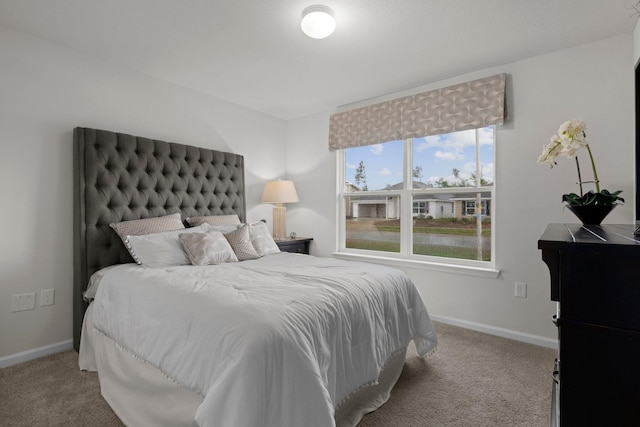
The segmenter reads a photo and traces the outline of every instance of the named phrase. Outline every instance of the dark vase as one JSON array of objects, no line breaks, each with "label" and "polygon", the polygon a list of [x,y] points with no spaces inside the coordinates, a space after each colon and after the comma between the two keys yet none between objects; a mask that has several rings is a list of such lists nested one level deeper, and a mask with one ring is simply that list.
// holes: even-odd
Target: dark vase
[{"label": "dark vase", "polygon": [[604,219],[613,209],[617,205],[613,204],[614,205],[566,205],[568,209],[572,211],[573,214],[577,216],[584,225],[599,225]]}]

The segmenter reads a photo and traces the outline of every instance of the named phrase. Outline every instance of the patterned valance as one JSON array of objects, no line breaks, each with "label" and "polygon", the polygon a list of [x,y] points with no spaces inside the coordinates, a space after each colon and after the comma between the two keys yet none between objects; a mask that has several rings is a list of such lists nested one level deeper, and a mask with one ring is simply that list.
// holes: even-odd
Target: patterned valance
[{"label": "patterned valance", "polygon": [[330,116],[329,149],[332,150],[369,145],[396,140],[442,134],[494,125],[504,124],[505,112],[505,93],[506,73],[492,76],[435,90],[334,114]]}]

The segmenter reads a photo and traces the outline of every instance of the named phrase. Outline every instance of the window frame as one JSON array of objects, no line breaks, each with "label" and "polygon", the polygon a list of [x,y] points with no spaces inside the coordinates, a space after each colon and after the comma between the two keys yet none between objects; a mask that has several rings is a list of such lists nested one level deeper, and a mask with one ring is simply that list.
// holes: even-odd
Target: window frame
[{"label": "window frame", "polygon": [[[365,191],[345,192],[346,173],[345,175],[346,149],[336,150],[338,178],[336,200],[337,229],[336,234],[336,251],[333,256],[345,259],[358,259],[397,266],[416,266],[443,271],[455,271],[469,274],[495,278],[500,274],[496,267],[496,221],[495,208],[497,188],[496,178],[497,164],[496,166],[497,137],[496,126],[493,126],[493,160],[494,168],[493,185],[489,186],[431,188],[427,189],[412,189],[413,175],[413,138],[405,139],[403,146],[403,188],[399,190]],[[491,261],[486,261],[413,254],[413,226],[409,223],[413,218],[413,196],[423,194],[453,194],[470,192],[489,192],[491,199],[488,206],[491,217]],[[400,197],[400,249],[399,253],[346,248],[346,201],[349,196],[359,196],[367,194],[371,196],[380,195]],[[480,160],[476,157],[476,163]]]}]

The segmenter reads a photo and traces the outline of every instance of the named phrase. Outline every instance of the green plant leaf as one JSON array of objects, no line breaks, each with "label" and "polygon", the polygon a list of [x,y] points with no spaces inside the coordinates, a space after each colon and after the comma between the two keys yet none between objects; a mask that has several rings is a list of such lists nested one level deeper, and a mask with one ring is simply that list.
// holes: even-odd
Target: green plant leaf
[{"label": "green plant leaf", "polygon": [[618,195],[623,192],[619,190],[612,193],[605,189],[601,191],[599,192],[590,191],[581,196],[574,193],[564,194],[562,197],[562,201],[571,206],[586,205],[607,205],[622,204],[626,201]]}]

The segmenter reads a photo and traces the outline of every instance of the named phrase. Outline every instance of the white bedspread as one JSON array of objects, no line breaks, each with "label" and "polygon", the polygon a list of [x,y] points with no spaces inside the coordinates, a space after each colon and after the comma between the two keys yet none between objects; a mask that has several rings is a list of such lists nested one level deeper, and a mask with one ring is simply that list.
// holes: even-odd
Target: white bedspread
[{"label": "white bedspread", "polygon": [[435,331],[417,289],[402,271],[382,266],[288,253],[279,253],[256,260],[202,267],[186,266],[150,269],[129,263],[106,271],[94,301],[94,326],[127,350],[161,369],[167,376],[204,396],[195,418],[199,426],[279,426],[334,426],[334,408],[351,392],[377,378],[386,360],[413,339],[419,354],[424,356],[436,346]]}]

